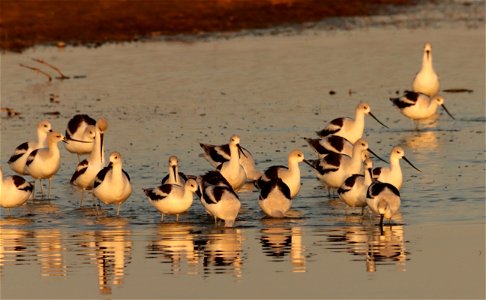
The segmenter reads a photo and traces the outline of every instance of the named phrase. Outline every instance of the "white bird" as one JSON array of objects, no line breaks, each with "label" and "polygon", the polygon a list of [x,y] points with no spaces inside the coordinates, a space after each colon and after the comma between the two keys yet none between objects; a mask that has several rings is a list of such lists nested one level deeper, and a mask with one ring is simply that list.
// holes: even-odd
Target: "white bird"
[{"label": "white bird", "polygon": [[187,177],[183,172],[179,172],[179,167],[178,169],[179,162],[177,157],[175,156],[170,156],[169,159],[169,167],[168,174],[162,179],[161,184],[176,184],[181,186],[185,186],[184,185],[188,178]]},{"label": "white bird", "polygon": [[65,134],[67,141],[65,144],[65,148],[71,153],[76,153],[79,161],[80,159],[80,155],[87,154],[91,153],[94,144],[95,134],[95,129],[96,121],[87,115],[85,114],[77,114],[70,119],[67,125],[66,129]]},{"label": "white bird", "polygon": [[372,174],[374,179],[383,182],[389,183],[395,186],[400,191],[403,182],[403,178],[402,171],[400,165],[400,159],[405,160],[411,166],[418,171],[421,172],[418,168],[413,165],[405,156],[405,151],[400,146],[394,146],[390,154],[390,162],[389,167],[380,167],[373,169]]},{"label": "white bird", "polygon": [[436,115],[437,108],[441,106],[452,119],[455,119],[447,109],[444,104],[444,97],[437,95],[431,98],[425,94],[409,91],[405,91],[404,96],[397,98],[390,98],[393,104],[398,107],[401,113],[408,118],[414,121],[417,130],[419,121],[428,119]]},{"label": "white bird", "polygon": [[265,183],[264,183],[261,189],[258,201],[259,206],[266,215],[270,217],[279,218],[283,218],[291,206],[292,200],[289,187],[285,184],[281,178],[277,178]]},{"label": "white bird", "polygon": [[189,210],[193,202],[193,193],[198,190],[198,185],[195,179],[188,179],[183,186],[178,184],[163,184],[159,187],[148,189],[144,189],[144,192],[148,199],[151,205],[155,207],[161,214],[161,221],[163,221],[164,214],[167,215],[176,215],[176,221],[178,222],[180,214]]},{"label": "white bird", "polygon": [[423,52],[422,65],[420,70],[415,76],[412,83],[412,88],[415,92],[419,92],[428,95],[430,98],[438,94],[440,86],[439,78],[434,70],[432,62],[432,47],[430,43],[425,43]]},{"label": "white bird", "polygon": [[298,193],[300,189],[301,183],[301,177],[299,163],[305,161],[304,154],[301,150],[292,150],[288,155],[288,167],[279,165],[269,167],[259,179],[255,183],[256,186],[261,189],[265,183],[270,181],[274,179],[281,178],[285,184],[289,187],[291,194],[291,198],[294,198]]},{"label": "white bird", "polygon": [[[74,173],[71,178],[70,182],[71,184],[80,188],[84,191],[85,190],[92,190],[96,176],[100,170],[104,168],[105,161],[104,158],[104,134],[108,127],[108,123],[106,119],[101,118],[96,122],[95,131],[95,140],[94,144],[93,149],[88,158],[82,161],[78,164]],[[82,205],[82,195],[80,204]]]},{"label": "white bird", "polygon": [[108,166],[99,171],[94,180],[93,193],[100,201],[107,205],[116,204],[118,205],[116,215],[119,215],[121,205],[128,199],[132,192],[132,189],[129,176],[127,172],[122,169],[122,158],[120,152],[111,152],[109,159],[110,162]]},{"label": "white bird", "polygon": [[247,179],[246,173],[243,167],[240,163],[240,158],[239,160],[241,150],[239,144],[241,139],[236,135],[232,135],[229,142],[230,154],[230,159],[220,164],[217,168],[220,172],[230,184],[234,190],[238,190],[242,186],[244,185]]},{"label": "white bird", "polygon": [[379,123],[384,127],[388,128],[371,113],[371,108],[369,104],[364,102],[360,102],[357,106],[355,112],[355,119],[347,118],[343,117],[332,120],[326,127],[317,133],[320,137],[324,137],[332,134],[346,138],[350,142],[354,144],[357,140],[361,138],[363,134],[365,125],[365,115],[369,115],[375,119]]},{"label": "white bird", "polygon": [[313,168],[318,179],[328,188],[329,192],[333,189],[338,189],[348,177],[354,174],[361,174],[362,164],[366,157],[366,150],[378,158],[382,159],[372,151],[368,146],[368,142],[364,139],[360,139],[353,145],[353,155],[349,156],[344,154],[331,153],[319,160],[311,160],[306,163]]},{"label": "white bird", "polygon": [[[200,145],[204,151],[201,155],[215,168],[219,166],[220,164],[230,160],[231,155],[230,146],[229,144],[217,145],[208,144],[200,143]],[[240,145],[239,148],[242,155],[239,156],[239,160],[246,173],[248,180],[257,180],[262,174],[262,172],[256,169],[255,162],[254,158],[250,151]]]},{"label": "white bird", "polygon": [[349,207],[362,207],[362,214],[367,204],[366,199],[367,190],[369,186],[372,182],[372,176],[371,174],[373,166],[373,162],[369,157],[365,161],[365,169],[364,176],[360,174],[354,174],[347,178],[338,190],[337,192],[340,199],[344,201]]},{"label": "white bird", "polygon": [[16,175],[10,176],[3,178],[3,169],[0,165],[0,206],[8,209],[9,215],[11,212],[11,208],[17,207],[22,205],[29,199],[32,194],[33,190],[33,185],[25,180],[23,177]]},{"label": "white bird", "polygon": [[219,218],[225,221],[225,227],[233,227],[241,206],[238,195],[234,191],[228,181],[217,171],[208,171],[205,175],[198,177],[199,189],[197,194],[200,198],[200,200],[207,212],[213,216],[216,224]]},{"label": "white bird", "polygon": [[345,154],[351,156],[352,154],[353,144],[345,138],[335,135],[329,135],[324,137],[315,139],[309,138],[304,138],[311,147],[317,153],[319,158],[321,158],[328,154],[332,152],[341,154]]},{"label": "white bird", "polygon": [[[52,131],[48,133],[46,141],[47,145],[47,148],[42,148],[34,150],[30,153],[27,159],[26,166],[27,170],[31,176],[35,179],[48,179],[48,199],[50,199],[51,187],[51,182],[52,178],[58,171],[60,167],[60,153],[58,145],[58,142],[62,141],[66,141],[64,136],[58,132]],[[44,194],[43,187],[41,183],[41,189],[42,197]]]},{"label": "white bird", "polygon": [[33,150],[46,147],[46,139],[47,135],[52,129],[51,123],[47,120],[43,120],[37,124],[37,141],[32,141],[23,143],[16,147],[13,155],[9,158],[8,163],[11,169],[17,173],[21,175],[29,175],[25,167],[26,165],[27,158]]},{"label": "white bird", "polygon": [[399,191],[396,187],[391,184],[375,181],[368,187],[366,198],[367,204],[373,213],[380,215],[380,227],[383,232],[383,218],[390,219],[398,212],[400,206],[400,195]]}]

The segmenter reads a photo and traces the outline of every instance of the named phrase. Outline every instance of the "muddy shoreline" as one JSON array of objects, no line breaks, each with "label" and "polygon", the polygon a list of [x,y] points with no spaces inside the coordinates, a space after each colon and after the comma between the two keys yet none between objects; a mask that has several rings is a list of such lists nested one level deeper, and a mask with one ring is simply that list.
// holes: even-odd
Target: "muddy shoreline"
[{"label": "muddy shoreline", "polygon": [[247,29],[263,29],[277,26],[315,22],[332,17],[367,16],[391,11],[393,7],[415,5],[418,0],[348,0],[344,1],[324,0],[225,0],[191,1],[163,0],[159,1],[147,0],[134,1],[100,0],[67,1],[53,0],[39,1],[17,0],[1,0],[0,5],[1,16],[0,27],[0,50],[19,52],[38,44],[59,45],[100,45],[107,42],[133,41],[158,36],[198,35],[217,32],[234,32]]}]

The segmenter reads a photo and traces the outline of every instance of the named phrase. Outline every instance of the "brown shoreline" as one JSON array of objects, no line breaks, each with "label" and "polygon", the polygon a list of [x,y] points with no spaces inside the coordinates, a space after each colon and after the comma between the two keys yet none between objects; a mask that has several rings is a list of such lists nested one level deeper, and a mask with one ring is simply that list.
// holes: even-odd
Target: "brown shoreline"
[{"label": "brown shoreline", "polygon": [[82,0],[76,1],[54,0],[33,1],[29,0],[0,0],[0,49],[19,52],[38,44],[51,44],[64,43],[73,45],[82,44],[100,44],[111,41],[131,41],[150,36],[172,36],[180,34],[196,35],[201,33],[222,32],[231,32],[246,29],[262,29],[280,25],[319,21],[329,17],[354,16],[366,16],[385,10],[392,5],[413,5],[417,0],[246,0],[111,0]]}]

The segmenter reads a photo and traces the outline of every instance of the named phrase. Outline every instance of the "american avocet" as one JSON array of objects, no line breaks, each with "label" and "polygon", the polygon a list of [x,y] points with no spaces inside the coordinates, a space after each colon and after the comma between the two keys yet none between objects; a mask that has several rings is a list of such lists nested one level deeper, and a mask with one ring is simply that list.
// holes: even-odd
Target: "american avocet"
[{"label": "american avocet", "polygon": [[193,179],[188,179],[183,185],[175,184],[163,184],[156,188],[144,189],[144,192],[148,199],[151,205],[155,207],[161,214],[161,221],[163,221],[164,214],[167,215],[176,215],[176,221],[178,222],[180,214],[186,212],[191,207],[193,200],[193,193],[198,190],[198,183]]},{"label": "american avocet", "polygon": [[240,140],[239,136],[235,135],[232,135],[229,142],[230,154],[230,159],[222,163],[217,167],[220,172],[231,185],[234,190],[237,190],[246,182],[247,178],[246,173],[242,165],[240,164],[239,155],[242,151],[239,144]]},{"label": "american avocet", "polygon": [[198,178],[199,184],[198,197],[199,195],[201,201],[207,212],[213,216],[217,225],[217,219],[222,219],[225,223],[225,227],[233,227],[241,206],[238,195],[234,191],[228,181],[217,171],[210,171]]},{"label": "american avocet", "polygon": [[364,102],[360,102],[357,106],[355,112],[355,119],[347,118],[339,118],[332,120],[323,130],[316,132],[320,137],[324,137],[332,134],[343,137],[350,141],[351,143],[355,143],[359,139],[362,137],[364,131],[365,123],[364,119],[365,115],[369,115],[375,119],[379,123],[383,126],[389,128],[376,118],[371,112],[371,108],[369,104]]},{"label": "american avocet", "polygon": [[434,70],[432,62],[432,47],[430,43],[426,43],[424,46],[422,62],[422,65],[420,70],[415,76],[412,83],[412,88],[415,92],[419,92],[427,95],[432,97],[438,94],[440,85],[438,76]]},{"label": "american avocet", "polygon": [[367,204],[373,213],[380,215],[380,228],[383,229],[383,218],[391,219],[398,211],[400,207],[400,195],[399,191],[396,187],[391,184],[375,181],[368,187],[366,199]]},{"label": "american avocet", "polygon": [[380,167],[373,169],[372,174],[373,172],[373,178],[379,180],[377,181],[389,183],[395,186],[400,191],[403,181],[403,177],[402,172],[400,165],[400,159],[405,160],[411,166],[418,171],[421,172],[418,168],[413,165],[405,156],[405,151],[400,146],[394,146],[390,154],[390,162],[389,167]]},{"label": "american avocet", "polygon": [[362,138],[354,143],[352,156],[341,154],[331,153],[319,160],[311,160],[307,162],[315,171],[315,173],[319,180],[328,188],[329,192],[340,187],[348,177],[354,174],[361,174],[362,162],[366,157],[365,155],[367,151],[371,153],[378,158],[382,159],[372,151],[368,146],[368,142]]},{"label": "american avocet", "polygon": [[[84,191],[85,190],[89,190],[93,188],[95,178],[98,173],[104,166],[104,144],[103,140],[104,138],[104,134],[108,127],[108,123],[106,119],[102,118],[96,121],[95,132],[95,140],[94,144],[93,149],[88,158],[82,161],[78,164],[74,173],[70,181],[71,184],[80,188]],[[83,195],[82,195],[80,204],[82,205],[82,201]]]},{"label": "american avocet", "polygon": [[99,171],[94,180],[93,191],[94,195],[102,202],[107,205],[114,204],[118,204],[116,215],[119,215],[121,204],[125,202],[131,194],[132,190],[128,173],[122,169],[122,158],[120,152],[111,152],[109,159],[110,162],[108,166]]},{"label": "american avocet", "polygon": [[8,213],[11,214],[11,208],[17,207],[22,205],[29,199],[32,194],[33,189],[33,185],[25,180],[23,177],[16,175],[5,177],[3,177],[3,169],[0,165],[0,206],[8,209]]},{"label": "american avocet", "polygon": [[436,113],[438,106],[442,106],[448,115],[453,119],[455,119],[447,109],[444,104],[444,97],[437,95],[432,98],[424,94],[410,91],[406,91],[403,97],[395,98],[389,98],[395,106],[397,106],[402,114],[415,122],[416,129],[418,129],[418,121],[426,119],[433,117]]},{"label": "american avocet", "polygon": [[365,171],[364,176],[360,174],[354,174],[347,178],[338,190],[337,192],[340,199],[344,201],[349,207],[362,207],[362,213],[367,204],[366,201],[366,196],[367,190],[369,186],[372,182],[372,176],[371,174],[373,166],[373,161],[368,157],[365,161]]},{"label": "american avocet", "polygon": [[47,120],[43,120],[37,124],[37,141],[33,141],[22,143],[21,145],[17,146],[13,154],[8,161],[10,168],[17,173],[21,175],[27,175],[28,173],[25,167],[26,165],[27,158],[32,151],[36,149],[43,148],[46,146],[46,139],[48,132],[52,131],[51,123]]},{"label": "american avocet", "polygon": [[[54,131],[48,132],[47,139],[46,137],[47,148],[42,148],[34,150],[30,153],[27,159],[26,166],[27,170],[31,176],[35,179],[48,179],[48,199],[50,199],[51,185],[52,177],[56,174],[60,167],[60,153],[58,145],[58,142],[62,141],[66,142],[65,138],[61,133]],[[43,187],[41,182],[41,192],[43,197]]]},{"label": "american avocet", "polygon": [[345,154],[351,156],[352,154],[353,144],[346,139],[340,136],[334,135],[330,135],[325,137],[316,139],[308,138],[304,138],[307,142],[316,152],[320,158],[321,158],[328,154],[332,152],[341,154]]},{"label": "american avocet", "polygon": [[181,186],[185,186],[184,185],[188,178],[187,177],[183,172],[179,172],[178,165],[178,158],[175,156],[170,156],[169,159],[169,170],[167,175],[162,179],[161,184],[176,184]]},{"label": "american avocet", "polygon": [[96,121],[87,115],[85,114],[77,114],[69,120],[65,133],[66,138],[68,143],[65,144],[65,148],[71,153],[76,153],[78,157],[78,162],[80,159],[80,155],[87,154],[91,153],[94,144],[95,134],[95,129]]},{"label": "american avocet", "polygon": [[[208,144],[200,143],[200,145],[204,151],[201,155],[215,168],[219,166],[220,164],[230,160],[231,155],[230,146],[229,144],[217,145]],[[242,155],[239,155],[239,160],[247,175],[247,179],[252,180],[257,180],[262,174],[262,172],[256,169],[255,162],[254,158],[250,151],[240,145],[239,147]]]},{"label": "american avocet", "polygon": [[259,206],[266,215],[270,217],[281,218],[285,217],[285,213],[290,209],[292,200],[289,187],[285,184],[281,178],[277,178],[265,183],[264,183],[261,189],[258,201]]},{"label": "american avocet", "polygon": [[289,187],[291,194],[291,198],[294,198],[298,193],[300,189],[301,183],[301,179],[299,163],[305,160],[303,151],[297,150],[292,150],[288,155],[288,167],[279,165],[269,167],[259,179],[255,183],[256,186],[261,189],[265,183],[270,181],[273,179],[281,178],[285,184]]}]

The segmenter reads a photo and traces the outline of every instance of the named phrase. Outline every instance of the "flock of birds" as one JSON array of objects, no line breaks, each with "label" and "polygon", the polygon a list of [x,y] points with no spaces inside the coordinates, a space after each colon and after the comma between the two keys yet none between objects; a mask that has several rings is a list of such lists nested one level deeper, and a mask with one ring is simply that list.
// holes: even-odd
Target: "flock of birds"
[{"label": "flock of birds", "polygon": [[[360,102],[356,108],[354,118],[338,118],[333,120],[323,129],[316,134],[320,137],[305,139],[317,155],[317,159],[305,160],[303,151],[295,150],[288,153],[288,166],[273,166],[262,172],[258,170],[251,152],[240,145],[240,138],[236,135],[231,136],[228,145],[200,144],[205,158],[216,169],[199,176],[187,176],[179,170],[177,156],[169,157],[169,172],[158,187],[143,189],[149,201],[161,214],[162,221],[165,215],[179,215],[189,210],[193,202],[193,194],[197,194],[207,213],[214,217],[215,223],[222,219],[225,226],[233,226],[241,207],[237,192],[246,182],[253,182],[259,190],[258,204],[266,216],[278,218],[285,217],[301,187],[300,163],[304,162],[312,168],[318,178],[330,193],[335,192],[349,207],[369,208],[372,213],[380,216],[380,227],[385,219],[391,219],[400,208],[400,191],[403,179],[400,163],[401,158],[420,172],[405,156],[404,150],[396,145],[390,152],[390,161],[387,167],[374,168],[370,155],[386,162],[372,151],[363,136],[366,115],[371,116],[384,127],[387,127],[372,114],[370,104]],[[121,206],[131,195],[132,189],[128,173],[123,170],[122,155],[118,152],[111,152],[107,166],[104,155],[104,134],[108,128],[108,122],[104,117],[96,120],[84,114],[78,114],[69,121],[64,135],[53,130],[48,120],[41,121],[37,127],[37,141],[26,142],[18,146],[8,162],[11,169],[19,174],[4,178],[1,167],[0,206],[9,209],[23,205],[29,199],[35,196],[35,181],[39,180],[42,197],[44,197],[43,178],[48,180],[48,200],[51,192],[51,180],[60,168],[60,151],[57,143],[62,141],[69,152],[79,155],[89,155],[86,159],[79,162],[70,181],[72,185],[82,190],[81,205],[85,191],[91,190],[96,199],[108,205],[117,205],[117,216]],[[406,91],[402,97],[390,99],[403,115],[414,121],[418,130],[418,122],[436,114],[438,106],[442,106],[448,115],[453,118],[444,105],[444,100],[439,94],[439,79],[432,66],[432,49],[429,42],[424,47],[422,66],[412,82],[412,91]],[[18,175],[28,175],[34,179],[32,184]]]}]

